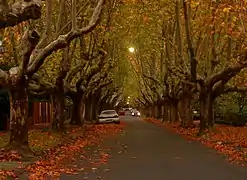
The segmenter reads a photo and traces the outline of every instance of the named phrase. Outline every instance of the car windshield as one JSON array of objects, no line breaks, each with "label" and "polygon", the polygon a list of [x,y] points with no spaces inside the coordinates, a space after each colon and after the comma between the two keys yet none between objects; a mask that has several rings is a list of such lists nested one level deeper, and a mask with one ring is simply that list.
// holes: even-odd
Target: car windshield
[{"label": "car windshield", "polygon": [[116,114],[116,111],[114,110],[109,110],[107,111],[102,111],[101,115],[102,114]]}]

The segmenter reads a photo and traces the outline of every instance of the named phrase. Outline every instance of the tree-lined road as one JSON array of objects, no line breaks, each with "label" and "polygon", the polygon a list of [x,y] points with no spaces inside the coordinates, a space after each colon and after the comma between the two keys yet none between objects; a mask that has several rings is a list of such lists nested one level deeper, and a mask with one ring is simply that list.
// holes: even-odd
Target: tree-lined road
[{"label": "tree-lined road", "polygon": [[[113,139],[106,140],[101,146],[102,149],[109,149],[105,151],[111,155],[107,164],[99,166],[97,169],[92,168],[94,172],[81,173],[78,177],[78,179],[87,179],[94,180],[98,179],[113,180],[194,180],[247,180],[247,168],[230,164],[213,150],[202,145],[197,142],[190,142],[177,135],[167,131],[163,128],[153,124],[150,124],[138,118],[129,117],[125,117],[121,119],[128,124],[124,134]],[[60,179],[64,180],[74,178],[76,176],[64,175]],[[85,167],[84,160],[82,160],[77,162]]]}]

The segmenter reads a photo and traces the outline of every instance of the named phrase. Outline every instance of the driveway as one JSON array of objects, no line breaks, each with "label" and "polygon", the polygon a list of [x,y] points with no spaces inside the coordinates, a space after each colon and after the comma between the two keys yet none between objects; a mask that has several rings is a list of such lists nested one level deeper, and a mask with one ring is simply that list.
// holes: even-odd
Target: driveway
[{"label": "driveway", "polygon": [[125,117],[121,120],[126,122],[127,126],[124,133],[120,136],[108,139],[99,146],[93,146],[87,149],[88,159],[93,156],[96,160],[98,155],[103,152],[110,155],[107,164],[96,166],[92,166],[86,163],[86,161],[78,156],[77,166],[85,167],[86,165],[90,169],[81,172],[77,175],[63,175],[59,178],[63,180],[76,179],[82,179],[97,180],[101,179],[108,180],[247,180],[247,168],[230,164],[221,156],[212,149],[205,147],[197,142],[191,142],[182,138],[178,135],[168,131],[154,124],[147,123],[139,118]]}]

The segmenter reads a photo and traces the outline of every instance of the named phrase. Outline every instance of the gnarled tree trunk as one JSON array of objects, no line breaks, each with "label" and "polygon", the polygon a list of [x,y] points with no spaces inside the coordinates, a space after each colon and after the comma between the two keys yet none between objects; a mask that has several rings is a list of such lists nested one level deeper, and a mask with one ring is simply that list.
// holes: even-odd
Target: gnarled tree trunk
[{"label": "gnarled tree trunk", "polygon": [[214,120],[213,107],[214,99],[212,93],[212,91],[207,91],[204,89],[205,90],[201,90],[200,95],[200,117],[201,115],[200,124],[200,132],[202,132],[207,129],[212,129],[214,126]]},{"label": "gnarled tree trunk", "polygon": [[10,136],[9,143],[6,148],[7,149],[14,149],[16,150],[20,153],[25,156],[33,156],[33,153],[28,143],[28,126],[27,128],[28,122],[28,101],[27,88],[24,86],[20,86],[16,89],[10,90],[9,94],[10,106]]},{"label": "gnarled tree trunk", "polygon": [[163,114],[162,109],[163,108],[162,105],[158,104],[157,107],[157,119],[158,119],[162,118]]},{"label": "gnarled tree trunk", "polygon": [[179,102],[181,103],[180,106],[180,112],[179,110],[181,119],[181,125],[186,128],[188,127],[192,127],[194,126],[193,121],[192,110],[191,105],[191,101],[192,101],[191,97],[187,96],[186,96]]},{"label": "gnarled tree trunk", "polygon": [[89,98],[90,100],[90,121],[95,121],[97,119],[97,115],[99,110],[99,105],[98,98],[99,100],[99,96],[96,92],[96,94],[90,94]]},{"label": "gnarled tree trunk", "polygon": [[173,101],[170,105],[170,122],[173,123],[177,121],[178,121],[178,102],[177,101]]},{"label": "gnarled tree trunk", "polygon": [[87,99],[89,98],[85,99],[85,120],[89,121],[90,119],[90,111],[91,103],[89,99]]},{"label": "gnarled tree trunk", "polygon": [[97,120],[97,115],[99,115],[100,111],[100,104],[99,106],[100,102],[98,100],[100,97],[100,95],[95,94],[92,99],[92,105],[93,103],[92,112],[93,112],[92,117],[93,120]]},{"label": "gnarled tree trunk", "polygon": [[83,116],[82,118],[83,109],[84,103],[83,105],[82,94],[80,93],[78,93],[72,98],[73,104],[72,116],[70,124],[77,125],[82,125],[84,121]]},{"label": "gnarled tree trunk", "polygon": [[164,103],[163,106],[163,122],[168,121],[169,121],[169,108],[167,103]]},{"label": "gnarled tree trunk", "polygon": [[56,92],[53,97],[53,113],[52,128],[53,130],[63,132],[64,130],[65,112],[65,102],[64,95],[63,82],[57,84],[56,88]]}]

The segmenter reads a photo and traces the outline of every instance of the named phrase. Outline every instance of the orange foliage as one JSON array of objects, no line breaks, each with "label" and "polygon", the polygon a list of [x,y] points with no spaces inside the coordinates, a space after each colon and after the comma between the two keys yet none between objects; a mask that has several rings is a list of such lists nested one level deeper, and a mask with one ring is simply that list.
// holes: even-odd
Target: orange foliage
[{"label": "orange foliage", "polygon": [[[98,143],[106,137],[111,135],[115,135],[121,132],[125,125],[122,122],[118,124],[94,125],[87,129],[84,137],[80,136],[73,140],[68,144],[64,144],[59,147],[48,149],[45,155],[42,159],[38,161],[33,164],[26,167],[19,167],[21,168],[25,168],[26,171],[30,173],[28,178],[31,180],[35,180],[39,179],[40,180],[50,178],[55,179],[63,173],[72,174],[77,174],[77,170],[78,171],[82,170],[75,166],[72,168],[65,167],[67,166],[65,165],[78,160],[78,156],[75,160],[75,155],[84,147],[88,145],[92,145]],[[94,165],[97,165],[106,163],[109,155],[105,153],[101,153],[101,159],[97,162],[90,162]],[[14,178],[17,177],[14,171],[0,171],[0,178],[1,180],[1,175],[6,177],[9,176]],[[12,153],[12,159],[19,157],[13,153]],[[82,154],[79,158],[85,158]]]}]

